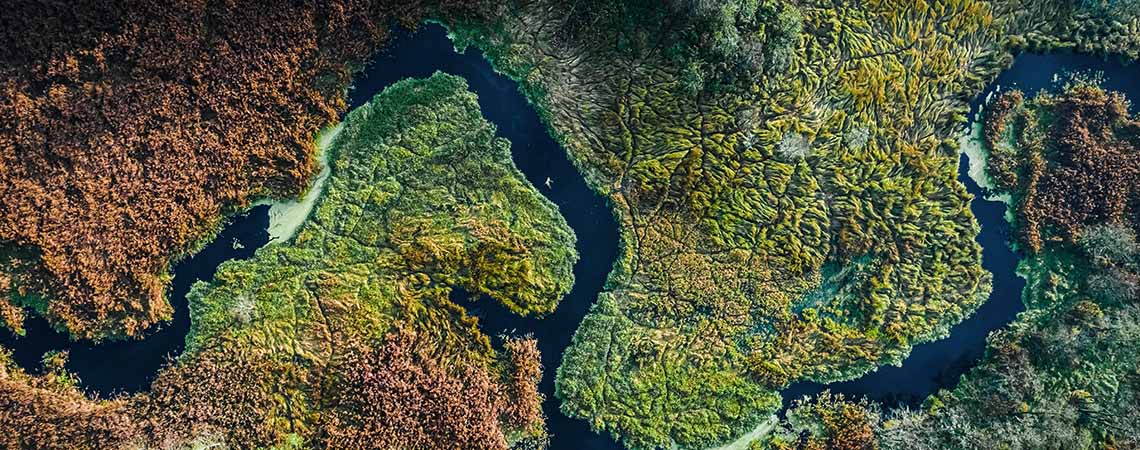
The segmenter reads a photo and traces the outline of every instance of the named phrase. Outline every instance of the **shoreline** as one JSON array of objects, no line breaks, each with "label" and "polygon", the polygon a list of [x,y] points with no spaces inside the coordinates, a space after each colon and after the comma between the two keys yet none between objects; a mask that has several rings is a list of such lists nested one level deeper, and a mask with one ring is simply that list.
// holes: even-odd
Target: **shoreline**
[{"label": "shoreline", "polygon": [[706,449],[709,450],[747,450],[752,443],[766,436],[775,428],[779,421],[777,415],[771,415],[765,420],[750,431],[740,436],[733,441],[722,446]]},{"label": "shoreline", "polygon": [[318,149],[318,158],[321,169],[310,185],[302,198],[277,201],[269,200],[263,200],[253,203],[253,207],[266,205],[270,206],[269,213],[269,225],[267,229],[269,236],[269,240],[266,245],[287,241],[293,237],[312,211],[317,200],[322,194],[331,172],[329,161],[329,148],[333,142],[343,129],[343,121],[334,126],[325,128],[317,134],[315,141]]},{"label": "shoreline", "polygon": [[979,106],[978,110],[970,119],[968,128],[958,137],[959,153],[967,156],[968,166],[967,175],[987,193],[981,198],[991,201],[1000,201],[1007,206],[1007,219],[1011,219],[1009,209],[1013,203],[1012,196],[1007,193],[998,194],[994,193],[996,184],[986,171],[989,155],[984,145],[982,136],[983,128],[982,117],[986,107],[994,95],[1001,91],[1001,87],[997,86],[994,91],[989,93]]}]

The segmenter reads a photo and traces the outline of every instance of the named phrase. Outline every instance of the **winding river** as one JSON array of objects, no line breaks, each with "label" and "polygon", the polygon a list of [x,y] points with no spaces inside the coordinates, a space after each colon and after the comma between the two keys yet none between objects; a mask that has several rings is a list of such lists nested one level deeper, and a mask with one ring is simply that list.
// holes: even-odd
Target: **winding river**
[{"label": "winding river", "polygon": [[[538,341],[545,372],[539,387],[546,399],[543,405],[551,438],[551,450],[622,449],[612,439],[590,431],[586,422],[568,418],[559,412],[554,393],[554,370],[561,362],[563,350],[570,344],[573,333],[603,287],[618,252],[619,235],[614,217],[605,199],[591,190],[561,148],[550,135],[535,111],[520,92],[515,82],[497,73],[478,50],[470,49],[461,54],[457,54],[443,27],[431,24],[414,33],[398,32],[385,51],[377,57],[355,81],[350,96],[351,107],[359,106],[391,84],[408,77],[425,78],[437,71],[462,76],[477,95],[482,114],[497,127],[497,135],[509,139],[514,163],[537,189],[559,207],[560,212],[577,235],[576,247],[580,257],[574,268],[575,282],[571,291],[561,302],[555,312],[543,318],[521,318],[491,301],[470,301],[466,292],[456,290],[452,297],[480,318],[480,326],[492,337],[502,331],[533,334]],[[548,177],[551,181],[549,188],[544,182]]]},{"label": "winding river", "polygon": [[[983,250],[983,267],[993,274],[993,290],[988,300],[970,317],[952,329],[949,338],[916,346],[900,367],[886,366],[855,380],[825,385],[807,382],[794,384],[782,392],[786,402],[829,389],[848,398],[866,398],[882,403],[885,407],[918,406],[925,398],[943,388],[952,388],[963,374],[976,364],[984,354],[986,337],[992,332],[1013,321],[1024,308],[1021,295],[1025,282],[1016,272],[1019,255],[1009,248],[1011,228],[1006,218],[1006,204],[994,198],[988,190],[978,184],[985,182],[976,153],[973,157],[963,154],[959,164],[959,179],[975,197],[970,208],[981,223],[981,231],[977,239]],[[971,114],[975,120],[990,97],[1000,91],[1017,88],[1029,97],[1041,91],[1061,88],[1071,74],[1093,75],[1101,79],[1104,89],[1123,92],[1131,99],[1140,99],[1140,67],[1084,54],[1057,53],[1053,54],[1023,54],[1018,56],[1011,67],[999,75],[971,104]]]},{"label": "winding river", "polygon": [[154,376],[169,359],[183,350],[190,323],[189,313],[185,297],[193,283],[199,280],[211,280],[218,265],[227,260],[248,258],[270,239],[267,230],[269,223],[268,206],[259,206],[231,217],[228,223],[214,240],[193,256],[175,264],[172,271],[174,278],[168,292],[175,310],[171,321],[148,331],[141,340],[108,341],[97,345],[87,341],[72,342],[67,334],[52,329],[43,318],[31,317],[25,322],[26,336],[18,339],[6,330],[0,332],[0,344],[11,350],[16,363],[30,372],[39,373],[41,356],[49,350],[68,350],[70,357],[66,368],[80,377],[83,389],[106,398],[121,392],[137,392],[147,389]]},{"label": "winding river", "polygon": [[[533,334],[538,340],[546,372],[539,389],[547,396],[544,406],[552,439],[551,449],[621,449],[610,437],[592,433],[585,422],[571,419],[559,413],[552,378],[577,326],[604,285],[618,250],[618,228],[606,200],[591,190],[512,81],[498,74],[476,49],[457,54],[443,27],[432,24],[415,33],[397,32],[389,46],[356,78],[349,102],[354,109],[392,83],[408,77],[428,77],[437,70],[464,77],[478,97],[483,114],[498,127],[498,134],[510,140],[514,162],[534,186],[555,203],[578,237],[577,249],[581,257],[574,269],[576,284],[554,313],[542,319],[516,317],[493,302],[468,299],[465,292],[456,292],[453,297],[467,306],[491,336],[502,331]],[[993,273],[993,295],[972,317],[952,329],[950,338],[917,346],[901,367],[886,367],[856,380],[834,384],[797,383],[783,392],[787,400],[826,389],[857,397],[865,396],[891,406],[916,404],[940,388],[950,387],[983,355],[986,335],[1012,321],[1023,308],[1020,298],[1024,281],[1016,275],[1018,255],[1007,246],[1010,233],[1003,202],[986,200],[986,190],[968,176],[968,158],[963,154],[958,177],[976,198],[970,206],[983,227],[977,240],[983,247],[983,266]],[[268,241],[269,207],[259,206],[234,217],[215,240],[199,253],[175,265],[171,296],[175,308],[174,321],[149,332],[144,340],[102,343],[70,342],[65,334],[53,331],[42,319],[29,319],[27,338],[16,338],[7,332],[0,332],[0,343],[14,351],[14,359],[33,372],[45,350],[69,349],[71,357],[68,368],[78,374],[86,390],[105,396],[143,390],[168,358],[181,352],[189,323],[185,295],[193,281],[210,279],[217,265],[228,259],[247,258]],[[1062,70],[1105,70],[1107,88],[1140,96],[1140,77],[1133,76],[1134,69],[1091,57],[1075,55],[1023,55],[971,105],[978,112],[984,98],[1000,86],[1016,85],[1029,93],[1055,84],[1054,74]]]}]

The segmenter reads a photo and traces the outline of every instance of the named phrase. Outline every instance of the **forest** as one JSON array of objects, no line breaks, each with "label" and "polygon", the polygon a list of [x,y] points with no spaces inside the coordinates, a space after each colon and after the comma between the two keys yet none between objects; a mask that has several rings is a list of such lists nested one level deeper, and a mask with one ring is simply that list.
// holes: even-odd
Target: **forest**
[{"label": "forest", "polygon": [[500,449],[542,446],[546,436],[537,385],[543,373],[535,340],[522,336],[489,337],[448,294],[455,287],[493,299],[520,314],[543,314],[552,310],[572,286],[576,238],[556,208],[529,184],[510,159],[510,146],[481,115],[476,99],[461,78],[440,73],[428,79],[400,81],[348,115],[332,147],[331,179],[315,211],[293,240],[261,248],[252,259],[229,261],[221,266],[212,283],[198,282],[189,295],[192,323],[186,352],[160,373],[148,392],[107,400],[88,400],[58,361],[43,375],[31,376],[6,360],[0,399],[0,445],[13,449],[183,448],[201,440],[239,448],[432,449]]},{"label": "forest", "polygon": [[42,316],[79,339],[135,337],[154,325],[170,319],[172,311],[165,294],[172,263],[196,251],[220,229],[224,217],[262,198],[291,198],[301,193],[317,165],[312,137],[346,108],[344,96],[352,75],[386,37],[392,21],[415,25],[427,12],[472,20],[497,8],[490,2],[413,2],[378,0],[221,2],[131,0],[59,2],[20,0],[6,3],[0,37],[7,43],[0,53],[0,207],[0,286],[15,307],[0,306],[5,322],[16,332],[28,311]]},{"label": "forest", "polygon": [[[260,199],[297,196],[317,167],[312,137],[341,113],[352,74],[384,41],[392,22],[412,26],[427,18],[447,24],[458,47],[478,46],[500,71],[514,78],[591,185],[611,201],[622,232],[622,256],[557,369],[556,390],[564,411],[636,450],[721,445],[762,423],[782,406],[778,391],[792,382],[847,380],[903,359],[915,344],[942,338],[990,293],[966,191],[956,179],[957,141],[971,99],[1020,51],[1081,51],[1137,57],[1140,16],[1135,2],[1050,0],[812,1],[770,0],[673,1],[609,0],[483,2],[352,0],[248,3],[132,0],[64,4],[16,0],[2,34],[0,124],[0,257],[0,320],[18,333],[27,314],[38,314],[80,339],[130,338],[169,318],[168,267],[209,240],[226,216]],[[494,299],[518,314],[545,315],[572,286],[573,236],[553,206],[524,181],[460,79],[438,76],[398,85],[353,114],[335,148],[331,186],[297,238],[221,268],[214,283],[194,288],[188,352],[163,371],[149,393],[110,399],[88,399],[63,367],[67,354],[46,354],[43,374],[28,374],[0,351],[0,430],[6,448],[157,448],[224,443],[248,447],[502,448],[543,446],[536,345],[524,337],[495,340],[446,295],[455,287]],[[1136,403],[1136,231],[1136,122],[1125,115],[1120,97],[1087,86],[1035,100],[1003,96],[986,122],[991,173],[1014,198],[1030,313],[992,338],[987,359],[956,388],[933,397],[918,411],[879,412],[876,406],[828,395],[800,403],[761,445],[782,448],[1036,447],[1046,442],[1106,448],[1131,445],[1125,408]],[[1104,204],[1085,193],[1120,193]],[[431,405],[404,416],[408,404]],[[1064,158],[1042,150],[1062,145]]]}]

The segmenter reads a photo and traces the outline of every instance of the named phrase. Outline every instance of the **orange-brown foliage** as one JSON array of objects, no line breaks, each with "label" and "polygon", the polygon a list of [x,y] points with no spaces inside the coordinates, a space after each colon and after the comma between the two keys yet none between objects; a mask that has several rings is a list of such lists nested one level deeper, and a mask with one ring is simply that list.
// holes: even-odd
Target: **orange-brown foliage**
[{"label": "orange-brown foliage", "polygon": [[543,426],[542,407],[543,396],[539,392],[538,386],[542,377],[542,368],[540,356],[536,340],[532,338],[524,339],[510,339],[506,341],[505,346],[509,360],[509,386],[511,399],[505,406],[504,422],[513,427],[524,429]]},{"label": "orange-brown foliage", "polygon": [[290,366],[240,351],[227,351],[213,349],[194,355],[192,360],[174,365],[163,371],[153,384],[149,393],[134,398],[131,411],[140,430],[149,444],[160,445],[165,442],[181,442],[208,433],[217,433],[231,443],[240,443],[242,448],[259,448],[273,446],[283,438],[274,420],[289,416],[285,411],[287,407],[278,395],[291,378]]},{"label": "orange-brown foliage", "polygon": [[35,377],[25,375],[17,369],[0,367],[0,448],[11,450],[35,449],[40,450],[90,450],[114,448],[132,438],[135,431],[123,402],[102,402],[89,400],[73,386],[59,382],[57,372]]},{"label": "orange-brown foliage", "polygon": [[871,410],[865,400],[858,403],[846,400],[842,395],[833,395],[827,391],[810,400],[796,405],[788,414],[798,415],[800,421],[810,425],[806,428],[811,432],[802,433],[792,442],[775,442],[774,448],[790,450],[873,450],[878,448],[874,433],[875,423],[878,419],[878,412]]},{"label": "orange-brown foliage", "polygon": [[165,269],[171,257],[183,253],[217,227],[223,212],[249,204],[254,197],[297,195],[315,169],[312,135],[343,109],[342,91],[351,77],[346,63],[364,58],[386,30],[385,16],[365,0],[321,2],[224,2],[139,0],[60,2],[22,0],[5,4],[0,70],[0,243],[11,248],[32,249],[41,262],[25,283],[53,296],[48,317],[80,336],[132,335],[171,314],[163,295]]},{"label": "orange-brown foliage", "polygon": [[163,294],[166,270],[171,258],[184,254],[218,227],[222,214],[247,205],[256,197],[297,195],[315,169],[313,135],[346,107],[343,97],[354,67],[370,55],[394,19],[411,26],[427,11],[462,19],[494,9],[493,3],[477,1],[334,0],[326,1],[81,0],[69,2],[17,0],[5,2],[0,51],[0,254],[17,251],[38,256],[33,269],[19,271],[0,263],[0,271],[18,275],[18,288],[52,297],[47,317],[82,338],[135,334],[172,314]]},{"label": "orange-brown foliage", "polygon": [[[1008,121],[1017,119],[1020,123],[1014,133],[1019,152],[994,152],[989,165],[1002,190],[1019,193],[1018,220],[1022,230],[1021,240],[1031,251],[1039,251],[1045,238],[1058,238],[1072,243],[1087,224],[1120,223],[1129,225],[1135,231],[1140,230],[1140,121],[1129,118],[1125,98],[1119,94],[1106,92],[1096,87],[1082,85],[1024,108],[1017,108],[1022,103],[1015,97],[1008,108],[999,108],[989,115],[986,136],[991,148],[995,147]],[[998,105],[1004,105],[1008,95],[999,100]],[[1048,113],[1037,113],[1044,108],[1049,108]]]},{"label": "orange-brown foliage", "polygon": [[499,421],[505,401],[490,373],[484,368],[466,365],[450,368],[440,366],[433,358],[424,354],[414,335],[409,332],[394,332],[380,346],[373,346],[357,343],[346,344],[345,350],[334,362],[334,376],[327,387],[326,412],[321,416],[318,426],[322,448],[349,450],[448,449],[506,449],[507,445]]}]

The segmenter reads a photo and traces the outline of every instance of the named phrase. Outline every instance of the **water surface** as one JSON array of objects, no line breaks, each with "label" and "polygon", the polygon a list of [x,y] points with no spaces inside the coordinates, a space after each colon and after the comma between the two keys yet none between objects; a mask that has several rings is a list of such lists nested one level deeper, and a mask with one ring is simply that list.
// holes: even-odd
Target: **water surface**
[{"label": "water surface", "polygon": [[[1021,295],[1026,282],[1015,273],[1020,256],[1010,249],[1011,227],[1005,219],[1005,205],[999,201],[987,200],[988,192],[967,175],[968,167],[967,156],[961,155],[958,178],[975,198],[971,203],[971,209],[980,222],[982,230],[976,240],[983,248],[983,268],[993,274],[993,290],[988,300],[972,316],[953,328],[949,338],[916,346],[901,367],[886,366],[855,380],[824,385],[810,382],[797,383],[782,392],[786,401],[818,393],[825,389],[854,398],[865,397],[891,407],[903,405],[914,407],[939,390],[953,388],[964,373],[976,365],[985,352],[985,341],[990,332],[1001,328],[1013,321],[1024,308]],[[1028,98],[1042,91],[1055,91],[1062,88],[1072,75],[1093,76],[1102,79],[1102,86],[1109,90],[1124,92],[1129,98],[1140,99],[1140,68],[1112,59],[1107,60],[1089,55],[1060,53],[1056,54],[1024,54],[1017,56],[1012,66],[997,77],[971,104],[971,117],[980,112],[991,94],[1016,88],[1024,92]]]},{"label": "water surface", "polygon": [[[588,187],[561,147],[553,139],[514,81],[496,73],[479,50],[471,49],[457,54],[444,28],[438,25],[429,25],[414,33],[398,32],[388,47],[356,79],[350,94],[350,105],[354,107],[364,104],[384,88],[404,78],[426,78],[439,71],[463,77],[476,95],[483,115],[498,128],[497,135],[510,140],[512,159],[531,184],[555,204],[577,236],[576,248],[580,257],[574,268],[575,284],[554,312],[543,318],[521,318],[489,299],[470,300],[465,292],[456,289],[452,297],[480,318],[480,327],[490,335],[531,333],[537,339],[545,370],[539,389],[546,398],[543,406],[551,439],[551,450],[621,450],[621,446],[608,437],[591,432],[586,422],[569,418],[560,413],[554,393],[554,374],[575,330],[603,287],[618,252],[618,227],[607,201]],[[548,177],[551,181],[549,188],[545,182]]]},{"label": "water surface", "polygon": [[[426,78],[438,70],[463,77],[477,95],[483,115],[498,127],[497,134],[510,140],[513,161],[535,187],[555,204],[575,232],[580,260],[574,267],[575,285],[554,313],[542,318],[520,318],[487,299],[468,299],[463,291],[454,292],[454,298],[468,307],[489,335],[531,333],[537,338],[546,372],[540,386],[553,450],[617,450],[622,448],[609,437],[592,433],[586,423],[560,414],[553,390],[553,376],[577,326],[603,288],[618,251],[618,228],[606,199],[591,191],[512,80],[497,74],[477,49],[456,53],[442,26],[432,25],[415,32],[397,32],[389,46],[357,76],[349,96],[352,109],[363,104],[386,87],[407,77]],[[1015,272],[1018,255],[1007,246],[1011,233],[1003,203],[985,200],[985,191],[966,175],[966,156],[960,162],[959,178],[976,198],[970,205],[982,228],[977,240],[983,248],[983,267],[993,274],[993,293],[977,312],[953,329],[948,339],[916,346],[901,367],[886,367],[855,380],[834,384],[798,383],[782,392],[787,400],[827,389],[850,396],[870,398],[890,406],[915,405],[940,388],[950,388],[984,353],[986,335],[1012,321],[1023,308],[1020,298],[1024,282]],[[14,358],[23,368],[38,368],[41,355],[50,349],[70,349],[69,369],[80,375],[84,389],[106,396],[122,391],[133,392],[145,389],[165,360],[181,352],[189,323],[185,295],[193,281],[210,280],[218,264],[229,259],[249,257],[269,239],[267,206],[234,217],[218,238],[199,253],[175,266],[170,296],[175,309],[174,320],[149,332],[144,340],[94,344],[70,342],[65,334],[55,332],[41,319],[29,319],[27,338],[16,338],[6,331],[0,332],[0,342],[14,351]],[[999,87],[1015,86],[1030,93],[1055,86],[1057,72],[1105,70],[1107,88],[1140,95],[1135,69],[1083,55],[1022,55],[971,106],[976,112],[985,97]]]},{"label": "water surface", "polygon": [[52,329],[45,320],[37,316],[29,317],[25,324],[26,336],[18,337],[6,329],[0,331],[0,344],[12,351],[15,362],[27,371],[34,373],[42,372],[40,361],[44,353],[51,350],[68,350],[70,356],[66,368],[78,376],[84,390],[108,398],[117,393],[133,393],[147,389],[160,368],[183,350],[190,322],[186,295],[194,282],[211,280],[218,265],[227,260],[250,258],[256,249],[268,242],[268,206],[261,206],[231,217],[227,224],[214,240],[196,254],[174,265],[172,283],[166,291],[174,309],[173,320],[156,326],[144,333],[141,339],[112,341],[96,344],[89,341],[71,341],[68,334]]}]

